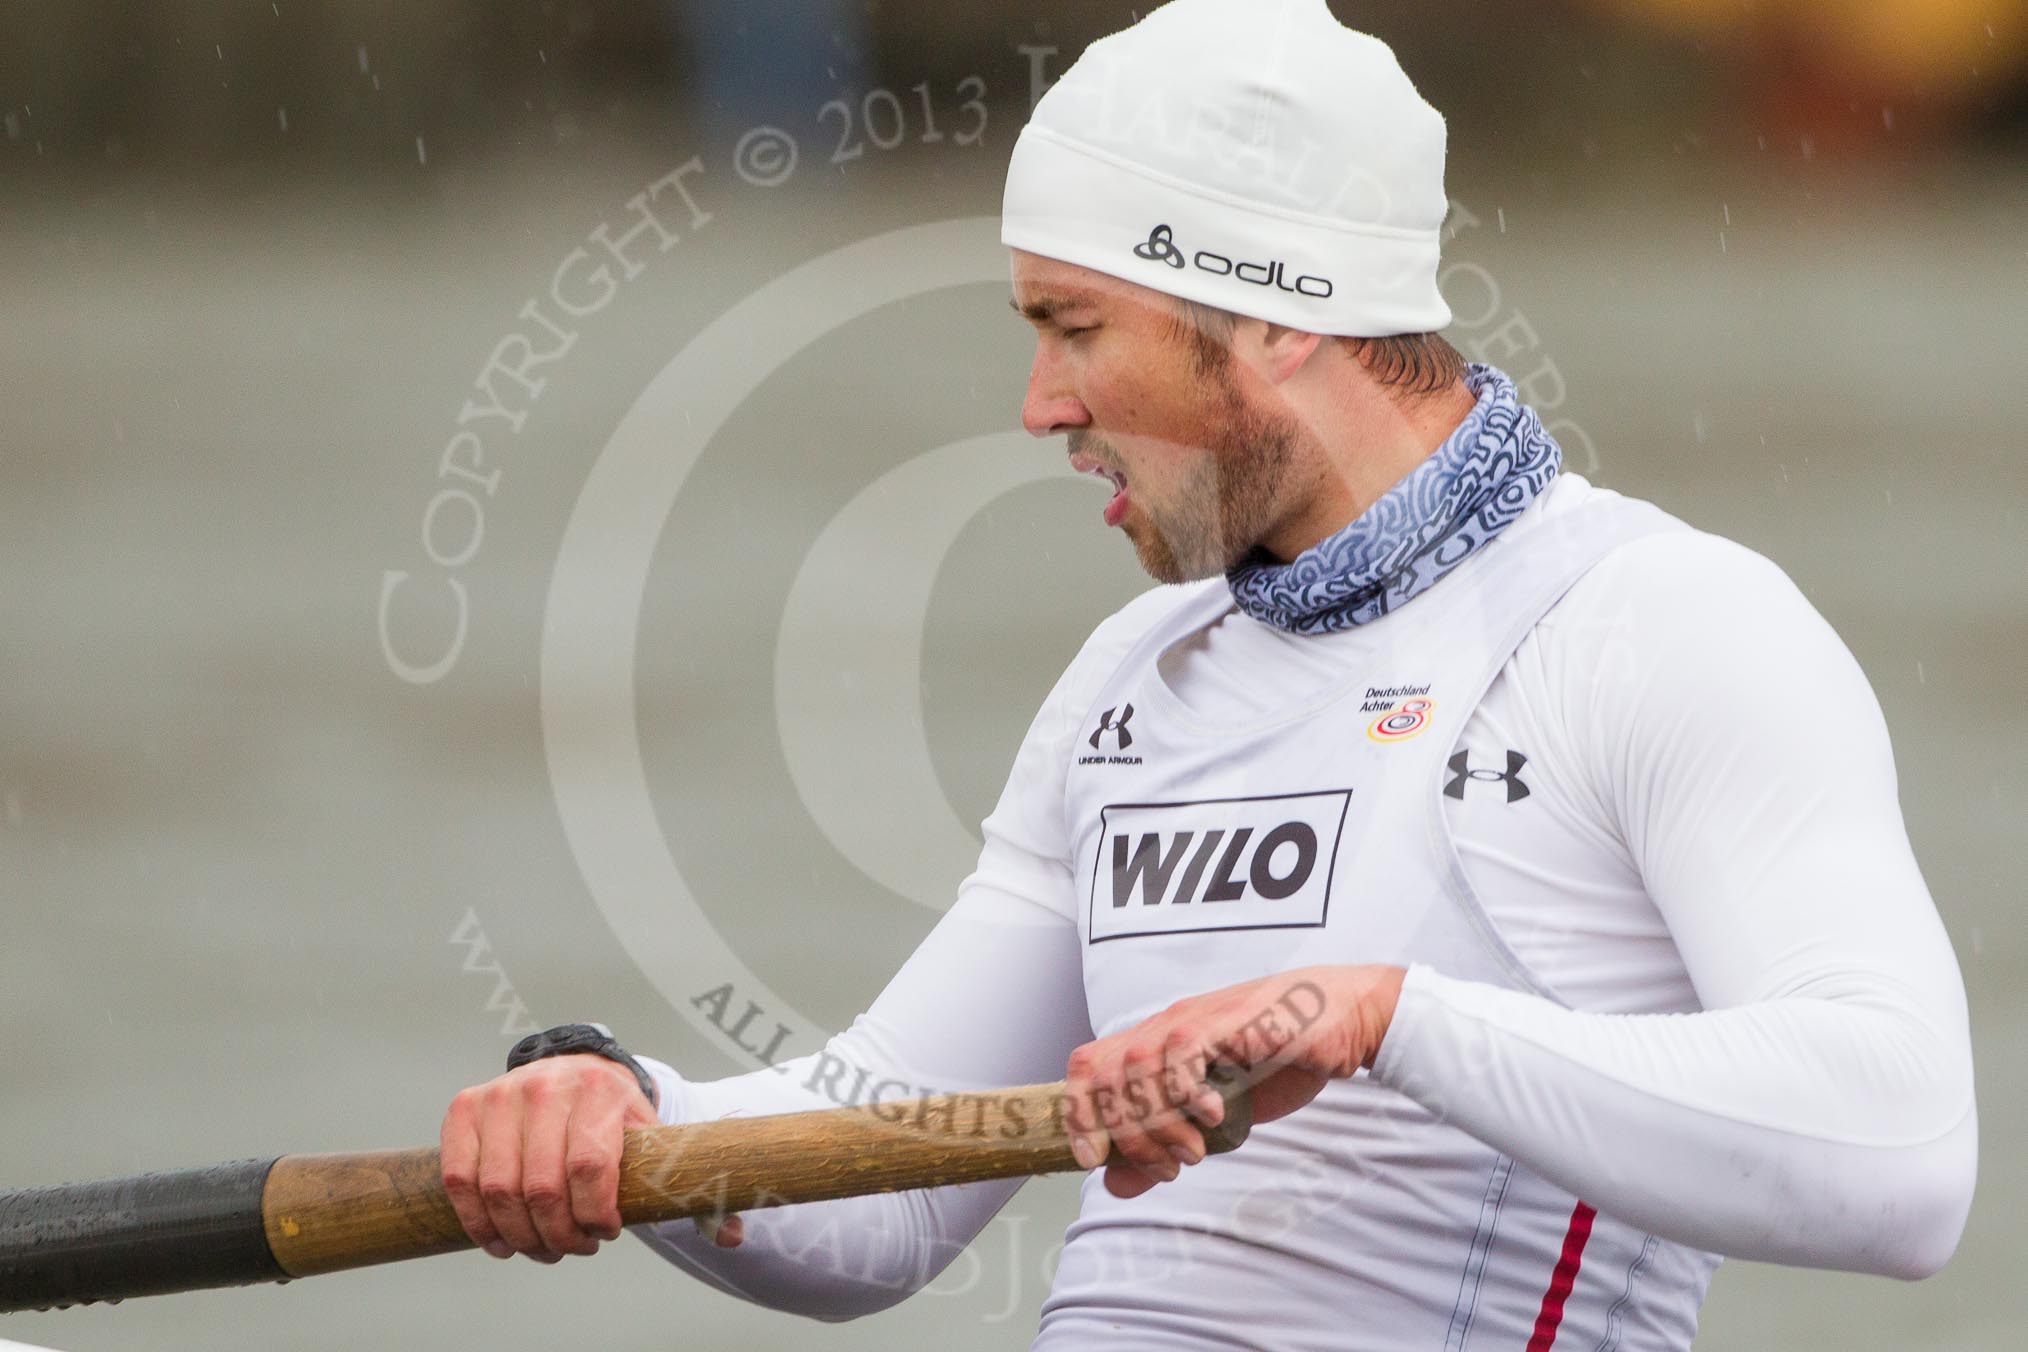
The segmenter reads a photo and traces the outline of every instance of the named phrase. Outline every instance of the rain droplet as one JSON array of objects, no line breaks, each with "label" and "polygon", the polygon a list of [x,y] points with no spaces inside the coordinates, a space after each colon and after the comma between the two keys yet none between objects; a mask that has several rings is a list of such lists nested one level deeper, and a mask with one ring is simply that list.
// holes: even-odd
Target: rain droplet
[{"label": "rain droplet", "polygon": [[286,108],[278,106],[277,112],[278,116],[278,122],[280,131],[284,133],[288,132],[288,119]]},{"label": "rain droplet", "polygon": [[418,135],[415,140],[416,151],[419,164],[426,166],[427,162],[426,151],[423,137]]}]

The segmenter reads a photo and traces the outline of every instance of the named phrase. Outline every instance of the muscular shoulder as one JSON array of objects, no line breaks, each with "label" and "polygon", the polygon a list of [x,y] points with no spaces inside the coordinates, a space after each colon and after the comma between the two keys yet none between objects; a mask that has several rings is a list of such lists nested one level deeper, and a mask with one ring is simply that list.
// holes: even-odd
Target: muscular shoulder
[{"label": "muscular shoulder", "polygon": [[[1539,623],[1535,638],[1546,673],[1565,689],[1585,691],[1592,701],[1687,698],[1700,702],[1726,692],[1765,691],[1800,680],[1851,679],[1858,671],[1845,645],[1785,572],[1771,559],[1740,543],[1697,529],[1678,529],[1644,537],[1616,547],[1580,578]],[[1585,711],[1595,715],[1608,710],[1594,705]]]},{"label": "muscular shoulder", "polygon": [[[1765,610],[1792,611],[1809,604],[1775,562],[1739,542],[1689,527],[1642,537],[1614,548],[1576,582],[1543,623],[1570,628],[1583,621],[1609,618],[1636,624],[1661,610],[1701,622],[1749,623]],[[1664,633],[1675,626],[1658,624],[1650,626]]]},{"label": "muscular shoulder", "polygon": [[[1681,633],[1685,624],[1739,628],[1770,614],[1786,622],[1805,612],[1818,623],[1815,612],[1783,571],[1771,559],[1735,541],[1689,526],[1644,536],[1612,549],[1578,580],[1541,621],[1540,630],[1566,644],[1580,643],[1606,626],[1620,630],[1623,638],[1650,633],[1657,641]],[[1544,504],[1549,517],[1604,508],[1625,500],[1616,491],[1596,487],[1579,475],[1566,473],[1556,479]]]},{"label": "muscular shoulder", "polygon": [[1685,528],[1642,538],[1614,549],[1577,582],[1543,620],[1516,658],[1578,761],[1582,780],[1640,864],[1658,898],[1678,854],[1727,848],[1712,832],[1725,825],[1731,839],[1785,813],[1822,809],[1833,791],[1882,819],[1893,810],[1895,775],[1885,721],[1867,679],[1844,642],[1778,565],[1744,544]]}]

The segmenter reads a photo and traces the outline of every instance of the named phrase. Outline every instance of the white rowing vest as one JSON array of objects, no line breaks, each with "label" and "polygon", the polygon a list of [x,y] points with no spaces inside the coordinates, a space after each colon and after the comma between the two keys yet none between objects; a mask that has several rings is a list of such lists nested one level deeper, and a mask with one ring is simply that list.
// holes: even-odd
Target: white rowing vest
[{"label": "white rowing vest", "polygon": [[[1683,524],[1645,502],[1605,494],[1565,513],[1529,513],[1401,610],[1331,641],[1364,643],[1344,680],[1244,726],[1211,726],[1192,714],[1161,681],[1161,654],[1233,609],[1222,578],[1191,586],[1132,646],[1092,699],[1067,767],[1066,814],[1081,908],[1084,984],[1094,1033],[1117,1033],[1181,998],[1311,964],[1424,963],[1446,975],[1550,995],[1512,953],[1473,896],[1450,836],[1440,797],[1467,718],[1525,635],[1583,573],[1617,544]],[[1089,1174],[1034,1347],[1051,1351],[1256,1347],[1281,1352],[1461,1352],[1688,1348],[1710,1260],[1615,1222],[1362,1073],[1330,1084],[1313,1103],[1135,1200],[1115,1199]]]}]

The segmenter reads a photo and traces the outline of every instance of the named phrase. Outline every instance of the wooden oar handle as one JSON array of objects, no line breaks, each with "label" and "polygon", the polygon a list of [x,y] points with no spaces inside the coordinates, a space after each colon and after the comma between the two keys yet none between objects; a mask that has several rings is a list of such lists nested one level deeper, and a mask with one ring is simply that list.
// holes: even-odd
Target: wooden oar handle
[{"label": "wooden oar handle", "polygon": [[[418,1149],[351,1154],[308,1155],[0,1195],[0,1312],[299,1277],[452,1251],[471,1246],[441,1184],[438,1151]],[[623,1220],[631,1225],[867,1194],[1075,1170],[1063,1122],[1064,1083],[1059,1083],[753,1118],[737,1118],[628,1132],[620,1170],[619,1200]],[[1229,1151],[1245,1140],[1252,1123],[1250,1099],[1240,1077],[1220,1069],[1212,1078],[1226,1105],[1221,1123],[1202,1130],[1210,1153]]]},{"label": "wooden oar handle", "polygon": [[[718,1121],[629,1133],[621,1168],[619,1201],[623,1219],[633,1224],[869,1194],[1076,1170],[1063,1119],[1065,1084],[1059,1082],[976,1094],[945,1095],[852,1108]],[[1215,1081],[1227,1106],[1218,1126],[1202,1129],[1209,1154],[1228,1152],[1244,1142],[1253,1122],[1245,1084],[1221,1074]]]}]

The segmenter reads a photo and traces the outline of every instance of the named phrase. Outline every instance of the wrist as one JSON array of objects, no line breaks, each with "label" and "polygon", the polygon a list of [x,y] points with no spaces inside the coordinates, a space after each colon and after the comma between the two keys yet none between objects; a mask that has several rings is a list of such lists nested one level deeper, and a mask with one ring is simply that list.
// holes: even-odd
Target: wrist
[{"label": "wrist", "polygon": [[1379,966],[1366,969],[1367,979],[1363,984],[1360,1001],[1363,1054],[1360,1067],[1370,1069],[1377,1059],[1387,1033],[1392,1024],[1407,973],[1405,968],[1397,966]]},{"label": "wrist", "polygon": [[653,1099],[659,1120],[666,1125],[675,1125],[691,1119],[687,1101],[683,1078],[672,1066],[651,1056],[637,1054],[636,1059],[647,1071],[656,1089]]}]

